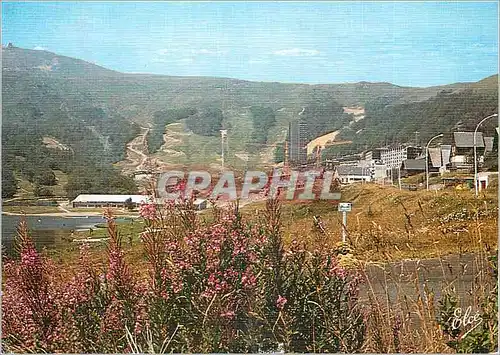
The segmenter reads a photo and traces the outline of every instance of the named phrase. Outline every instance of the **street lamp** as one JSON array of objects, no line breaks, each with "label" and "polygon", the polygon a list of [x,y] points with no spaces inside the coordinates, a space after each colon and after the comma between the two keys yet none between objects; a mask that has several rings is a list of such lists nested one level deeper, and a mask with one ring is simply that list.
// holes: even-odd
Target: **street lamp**
[{"label": "street lamp", "polygon": [[476,139],[476,137],[477,131],[480,125],[486,120],[492,117],[496,117],[499,115],[497,114],[493,114],[491,115],[486,117],[481,120],[476,126],[473,137],[474,160],[474,175],[475,195],[477,198],[478,194],[478,190],[477,161]]},{"label": "street lamp", "polygon": [[439,134],[431,138],[428,142],[426,146],[426,160],[425,164],[426,172],[426,189],[429,190],[429,180],[428,161],[428,151],[430,143],[435,139],[441,137],[443,137],[443,134]]},{"label": "street lamp", "polygon": [[399,165],[398,168],[398,178],[399,190],[403,189],[402,188],[401,183],[401,165]]},{"label": "street lamp", "polygon": [[221,149],[222,147],[221,156],[221,170],[224,171],[225,158],[224,151],[224,145],[227,135],[227,130],[220,130],[221,134]]}]

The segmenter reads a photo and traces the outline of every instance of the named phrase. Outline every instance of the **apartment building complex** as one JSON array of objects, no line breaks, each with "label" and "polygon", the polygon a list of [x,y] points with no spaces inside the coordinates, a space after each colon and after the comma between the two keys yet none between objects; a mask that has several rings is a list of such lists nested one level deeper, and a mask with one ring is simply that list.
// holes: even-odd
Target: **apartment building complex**
[{"label": "apartment building complex", "polygon": [[382,148],[380,154],[381,161],[386,165],[388,169],[396,169],[400,167],[402,162],[407,159],[414,159],[418,157],[422,152],[422,148],[420,147],[401,145],[394,145],[396,146]]},{"label": "apartment building complex", "polygon": [[301,165],[307,163],[307,154],[306,147],[307,143],[306,134],[306,124],[301,121],[293,121],[289,123],[288,136],[287,138],[289,143],[289,162],[293,165]]}]

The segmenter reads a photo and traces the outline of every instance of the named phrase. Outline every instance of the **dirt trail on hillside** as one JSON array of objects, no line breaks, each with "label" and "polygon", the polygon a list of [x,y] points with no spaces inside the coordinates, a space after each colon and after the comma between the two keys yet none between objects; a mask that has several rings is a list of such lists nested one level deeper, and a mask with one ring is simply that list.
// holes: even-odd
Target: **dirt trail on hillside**
[{"label": "dirt trail on hillside", "polygon": [[353,115],[353,119],[349,124],[349,126],[365,118],[365,110],[364,108],[359,106],[360,107],[345,107],[343,108],[345,113],[351,114]]},{"label": "dirt trail on hillside", "polygon": [[145,166],[148,159],[148,150],[146,138],[150,130],[150,127],[146,127],[140,126],[141,133],[135,138],[126,145],[126,159],[119,164],[124,172],[131,172],[145,169]]},{"label": "dirt trail on hillside", "polygon": [[160,148],[159,151],[167,154],[173,157],[178,157],[183,155],[186,153],[173,149],[177,146],[183,142],[182,137],[191,135],[191,133],[181,132],[175,131],[168,128],[180,123],[174,123],[167,126],[163,135],[163,144]]},{"label": "dirt trail on hillside", "polygon": [[47,148],[62,150],[60,151],[73,151],[73,149],[64,144],[60,143],[59,141],[52,137],[43,136],[42,139],[43,145],[44,143]]}]

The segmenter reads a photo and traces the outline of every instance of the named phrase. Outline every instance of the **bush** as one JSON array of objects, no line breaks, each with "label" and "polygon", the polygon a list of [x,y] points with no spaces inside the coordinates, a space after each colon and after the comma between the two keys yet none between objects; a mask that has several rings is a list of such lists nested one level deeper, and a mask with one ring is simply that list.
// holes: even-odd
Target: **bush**
[{"label": "bush", "polygon": [[54,193],[48,187],[44,186],[42,186],[37,183],[37,184],[34,185],[34,189],[33,191],[35,196],[40,197],[53,197],[54,195]]},{"label": "bush", "polygon": [[2,173],[2,198],[9,198],[14,196],[17,191],[18,185],[17,187],[18,184],[12,169],[11,168],[7,166],[3,166]]},{"label": "bush", "polygon": [[280,221],[280,209],[277,201],[269,201],[265,219],[256,223],[245,222],[237,209],[215,210],[212,223],[200,221],[190,200],[181,205],[168,205],[165,210],[153,204],[144,204],[139,210],[146,222],[145,232],[141,234],[145,256],[148,263],[146,277],[133,274],[127,264],[114,219],[108,215],[108,259],[106,268],[94,262],[88,246],[82,246],[80,261],[70,280],[56,272],[51,261],[41,256],[35,249],[23,221],[19,230],[20,260],[9,260],[5,267],[6,278],[2,308],[3,314],[3,343],[7,351],[38,352],[44,351],[57,352],[250,352],[283,350],[293,352],[353,352],[360,349],[364,336],[363,317],[357,302],[358,277],[339,265],[335,256],[329,256],[325,249],[310,252],[300,248],[297,242],[288,252],[283,249]]},{"label": "bush", "polygon": [[40,172],[39,176],[36,177],[36,182],[41,185],[49,186],[53,186],[57,184],[57,180],[55,175],[53,171],[49,170],[43,170],[45,171]]}]

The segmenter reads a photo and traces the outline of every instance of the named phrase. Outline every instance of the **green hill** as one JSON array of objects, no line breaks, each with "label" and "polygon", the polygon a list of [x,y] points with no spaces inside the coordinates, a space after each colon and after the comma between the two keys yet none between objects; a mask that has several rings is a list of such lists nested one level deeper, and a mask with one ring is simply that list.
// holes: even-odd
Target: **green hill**
[{"label": "green hill", "polygon": [[[148,149],[145,153],[165,163],[178,164],[219,164],[220,148],[219,129],[228,129],[228,145],[227,164],[236,168],[258,166],[272,162],[276,143],[284,141],[289,122],[300,119],[306,122],[311,138],[344,127],[343,136],[353,136],[357,130],[362,132],[354,138],[360,142],[379,133],[385,129],[397,135],[402,126],[408,133],[415,126],[408,124],[421,102],[443,99],[445,95],[465,95],[469,92],[488,94],[496,89],[496,76],[472,84],[460,83],[447,86],[424,88],[401,87],[388,83],[371,83],[367,82],[323,85],[291,84],[271,82],[254,82],[225,78],[197,77],[179,77],[145,74],[127,74],[114,71],[80,60],[45,51],[36,51],[13,47],[2,49],[3,134],[2,139],[4,165],[15,171],[28,171],[30,166],[34,166],[35,172],[26,172],[28,176],[40,174],[49,167],[63,171],[110,169],[110,165],[126,158],[126,145],[146,129]],[[367,108],[367,118],[349,126],[352,118],[341,110],[346,106],[363,106]],[[41,140],[48,135],[71,149],[67,151],[59,151],[45,147]],[[411,109],[403,121],[395,115],[407,108]],[[457,120],[446,118],[442,126],[454,126]],[[384,110],[395,110],[383,119]],[[242,154],[248,154],[248,161],[241,158]],[[165,132],[168,140],[165,146],[163,139]]]}]

